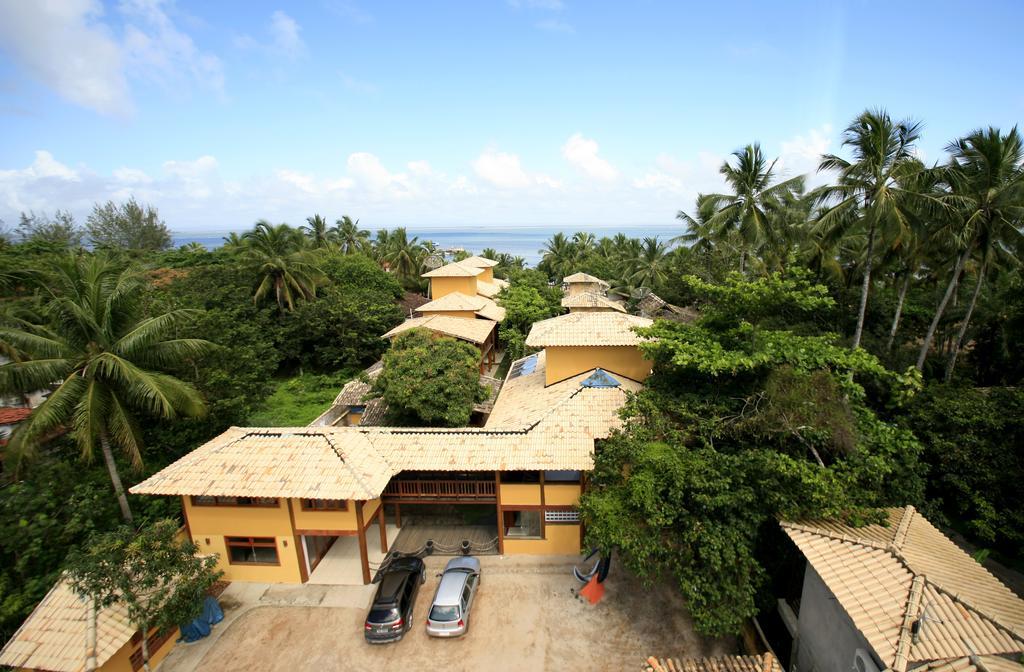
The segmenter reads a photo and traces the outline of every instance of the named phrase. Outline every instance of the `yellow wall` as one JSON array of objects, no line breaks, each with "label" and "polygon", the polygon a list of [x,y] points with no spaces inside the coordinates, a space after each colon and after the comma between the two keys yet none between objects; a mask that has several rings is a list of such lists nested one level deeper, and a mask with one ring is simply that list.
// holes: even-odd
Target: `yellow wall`
[{"label": "yellow wall", "polygon": [[558,485],[546,484],[544,492],[546,505],[561,506],[577,506],[581,490],[580,485],[570,484],[564,484]]},{"label": "yellow wall", "polygon": [[541,501],[540,484],[509,484],[501,483],[500,488],[500,501],[502,505],[540,505]]},{"label": "yellow wall", "polygon": [[378,509],[381,505],[381,500],[379,499],[367,500],[363,505],[363,518],[364,526],[370,523],[372,517],[376,515]]},{"label": "yellow wall", "polygon": [[430,311],[422,313],[425,316],[430,316],[437,315],[462,318],[475,319],[476,315],[475,311]]},{"label": "yellow wall", "polygon": [[322,530],[355,531],[357,528],[355,508],[355,501],[349,500],[347,509],[343,511],[302,511],[300,499],[294,499],[292,502],[295,519],[295,527],[299,530]]},{"label": "yellow wall", "polygon": [[506,555],[519,554],[552,555],[575,555],[581,552],[580,524],[546,524],[545,529],[545,539],[510,539],[506,537],[503,542],[503,550]]},{"label": "yellow wall", "polygon": [[431,299],[437,299],[454,292],[459,292],[474,297],[477,293],[476,277],[436,277],[430,278],[431,286]]},{"label": "yellow wall", "polygon": [[637,346],[582,346],[578,347],[546,347],[546,385],[553,384],[599,366],[613,374],[617,373],[637,381],[644,381],[650,373],[652,363],[644,358]]},{"label": "yellow wall", "polygon": [[493,267],[485,267],[482,274],[476,277],[480,280],[491,283],[494,281]]},{"label": "yellow wall", "polygon": [[[218,568],[224,571],[224,579],[231,581],[248,581],[272,583],[301,583],[301,575],[294,534],[291,524],[286,500],[281,499],[278,507],[193,506],[189,497],[184,497],[184,506],[191,534],[201,553],[218,553]],[[227,559],[225,536],[275,537],[280,565],[256,565],[230,564]]]},{"label": "yellow wall", "polygon": [[[137,650],[141,650],[141,642],[133,646],[129,640],[105,663],[98,668],[99,672],[132,672],[131,655]],[[154,669],[173,648],[178,637],[177,628],[175,634],[171,635],[157,651],[150,651],[150,665]]]},{"label": "yellow wall", "polygon": [[361,423],[362,413],[354,413],[350,411],[345,416],[346,426],[356,426]]}]

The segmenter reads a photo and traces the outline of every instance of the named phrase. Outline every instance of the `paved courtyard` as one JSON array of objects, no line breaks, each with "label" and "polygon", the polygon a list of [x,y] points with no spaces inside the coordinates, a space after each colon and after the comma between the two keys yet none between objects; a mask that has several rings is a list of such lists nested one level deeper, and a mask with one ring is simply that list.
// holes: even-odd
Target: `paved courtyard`
[{"label": "paved courtyard", "polygon": [[637,670],[648,655],[680,657],[731,653],[737,651],[734,640],[711,641],[696,635],[682,601],[672,593],[657,589],[642,591],[637,580],[615,567],[606,583],[606,596],[596,607],[577,599],[571,591],[578,585],[571,573],[573,558],[554,558],[489,556],[481,558],[483,565],[481,587],[466,637],[449,641],[426,637],[422,624],[438,580],[436,576],[448,558],[428,557],[428,578],[417,601],[413,629],[397,644],[370,646],[363,641],[363,621],[374,587],[350,586],[273,586],[234,583],[223,596],[227,618],[206,641],[190,645],[178,645],[160,668],[166,672],[191,672],[195,670],[393,670],[412,669],[524,671],[547,670]]}]

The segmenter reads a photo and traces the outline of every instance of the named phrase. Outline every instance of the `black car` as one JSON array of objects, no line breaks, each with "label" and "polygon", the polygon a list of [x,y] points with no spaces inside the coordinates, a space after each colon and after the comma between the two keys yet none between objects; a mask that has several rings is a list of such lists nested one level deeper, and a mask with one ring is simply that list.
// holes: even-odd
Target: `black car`
[{"label": "black car", "polygon": [[403,557],[394,560],[381,570],[378,588],[365,622],[364,633],[368,643],[385,643],[400,640],[411,626],[413,610],[420,586],[425,582],[425,566],[421,559],[413,557]]}]

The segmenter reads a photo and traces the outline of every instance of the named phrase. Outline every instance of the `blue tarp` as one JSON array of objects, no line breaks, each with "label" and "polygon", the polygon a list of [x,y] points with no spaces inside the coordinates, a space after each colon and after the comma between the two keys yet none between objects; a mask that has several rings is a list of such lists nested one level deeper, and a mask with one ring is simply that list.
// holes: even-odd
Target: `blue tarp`
[{"label": "blue tarp", "polygon": [[216,599],[211,596],[207,596],[204,601],[201,614],[191,622],[180,626],[181,636],[181,641],[188,643],[194,642],[207,636],[211,633],[211,626],[223,620],[223,612]]}]

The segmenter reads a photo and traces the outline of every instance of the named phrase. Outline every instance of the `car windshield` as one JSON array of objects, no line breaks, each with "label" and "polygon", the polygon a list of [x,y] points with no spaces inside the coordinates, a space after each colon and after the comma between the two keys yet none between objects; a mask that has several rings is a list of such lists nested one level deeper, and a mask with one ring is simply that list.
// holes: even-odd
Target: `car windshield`
[{"label": "car windshield", "polygon": [[459,610],[458,606],[434,605],[432,608],[429,616],[430,620],[440,622],[453,621],[459,619]]},{"label": "car windshield", "polygon": [[379,607],[373,607],[370,611],[367,618],[367,622],[374,623],[386,623],[398,620],[399,618],[399,613],[397,608]]}]

